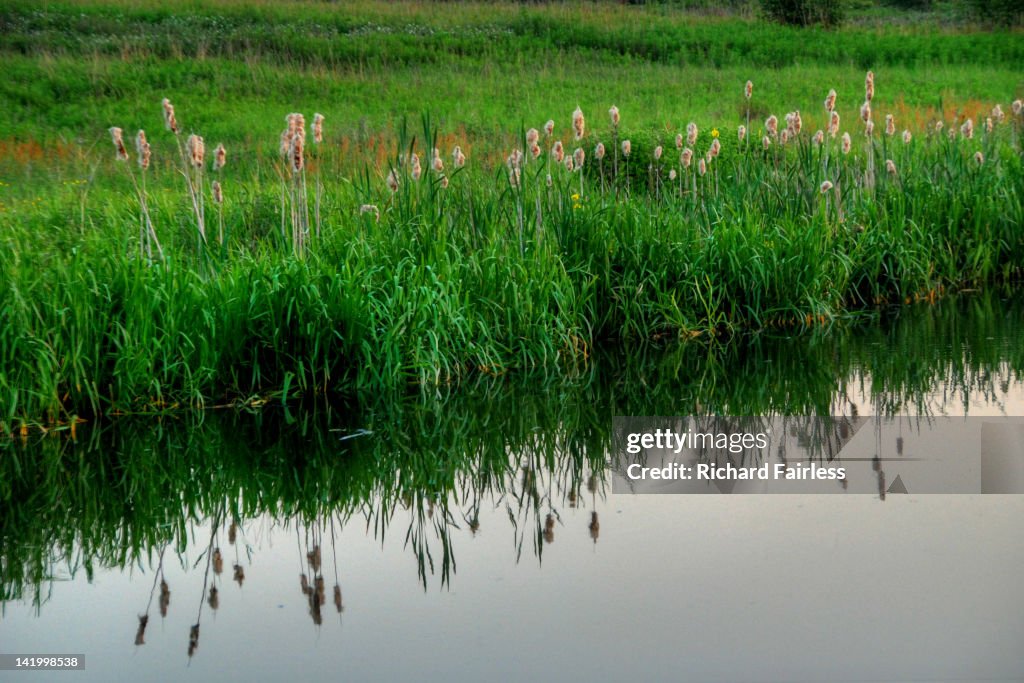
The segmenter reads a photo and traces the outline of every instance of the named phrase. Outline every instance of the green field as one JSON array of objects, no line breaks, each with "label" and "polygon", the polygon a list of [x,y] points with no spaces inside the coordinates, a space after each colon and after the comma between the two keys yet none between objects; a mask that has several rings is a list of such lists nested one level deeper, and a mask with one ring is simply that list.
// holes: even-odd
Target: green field
[{"label": "green field", "polygon": [[[871,10],[840,30],[796,29],[765,23],[747,8],[730,12],[598,3],[545,5],[436,3],[196,2],[172,10],[158,2],[105,2],[6,3],[0,11],[0,204],[0,426],[12,432],[25,423],[62,423],[75,416],[266,400],[268,396],[435,387],[483,375],[571,376],[589,363],[594,348],[756,330],[821,327],[880,303],[928,302],[950,288],[1019,282],[1024,255],[1023,120],[1010,107],[1024,92],[1024,34],[1018,29],[992,31],[935,15]],[[277,151],[286,113],[325,114],[323,143],[308,145],[304,170],[293,173]],[[538,160],[524,162],[514,183],[504,160],[549,118],[556,122]],[[764,151],[765,118],[802,113],[802,130],[785,145],[775,136]],[[208,157],[202,174],[182,163],[178,147],[191,132],[205,137]],[[553,140],[585,150],[584,171],[567,171],[549,160]],[[817,146],[811,136],[827,124],[822,102],[830,88],[837,90],[838,135]],[[692,167],[682,167],[674,139],[692,121],[699,127]],[[869,68],[876,74],[872,138],[858,116]],[[143,175],[130,140],[143,127],[153,147],[153,164]],[[116,161],[108,127],[124,127],[130,162]],[[164,131],[160,103],[173,100],[182,134]],[[209,169],[212,148],[223,141],[229,161],[220,173]],[[582,142],[574,141],[571,116],[578,105],[588,118]],[[715,138],[723,148],[703,176],[696,168]],[[456,144],[468,154],[466,167],[455,171],[450,154]],[[429,168],[432,147],[441,149],[445,177]],[[423,158],[423,179],[410,176],[409,154]],[[1006,115],[987,132],[984,121],[998,103]],[[621,126],[613,131],[607,112],[613,103],[622,111]],[[222,207],[211,199],[213,179],[225,188]],[[634,143],[629,161],[618,156],[623,139]],[[393,194],[384,180],[393,169],[401,183]],[[749,136],[739,143],[736,128],[749,118]],[[886,114],[895,116],[896,134],[884,133]],[[148,213],[159,248],[148,235],[142,213]],[[598,141],[609,150],[603,162],[593,156]],[[844,131],[853,138],[849,154],[840,151]],[[974,135],[959,132],[971,118]]]}]

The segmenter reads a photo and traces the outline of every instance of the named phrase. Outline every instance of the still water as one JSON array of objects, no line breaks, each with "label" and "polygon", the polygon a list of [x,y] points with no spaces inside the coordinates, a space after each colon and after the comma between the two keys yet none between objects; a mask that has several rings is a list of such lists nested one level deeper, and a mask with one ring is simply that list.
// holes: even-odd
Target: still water
[{"label": "still water", "polygon": [[939,416],[1024,415],[1024,304],[991,295],[913,307],[817,336],[771,336],[648,350],[626,359],[599,358],[573,382],[525,387],[504,383],[463,388],[450,395],[144,419],[81,426],[77,434],[0,445],[1,652],[86,654],[84,672],[0,672],[0,680],[281,680],[298,676],[347,680],[688,680],[731,681],[1024,680],[1024,497],[1011,495],[612,495],[610,449],[613,415]]}]

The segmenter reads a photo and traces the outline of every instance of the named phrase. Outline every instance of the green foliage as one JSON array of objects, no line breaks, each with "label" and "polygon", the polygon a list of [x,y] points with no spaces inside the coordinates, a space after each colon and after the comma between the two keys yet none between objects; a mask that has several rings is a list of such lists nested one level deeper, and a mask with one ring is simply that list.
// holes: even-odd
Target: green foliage
[{"label": "green foliage", "polygon": [[806,26],[819,24],[829,27],[837,26],[842,23],[844,16],[844,0],[760,0],[762,10],[767,18],[781,23],[799,26]]},{"label": "green foliage", "polygon": [[1024,3],[1019,0],[969,0],[967,4],[972,12],[973,17],[977,20],[987,24],[993,24],[1007,26],[1019,25],[1024,23]]}]

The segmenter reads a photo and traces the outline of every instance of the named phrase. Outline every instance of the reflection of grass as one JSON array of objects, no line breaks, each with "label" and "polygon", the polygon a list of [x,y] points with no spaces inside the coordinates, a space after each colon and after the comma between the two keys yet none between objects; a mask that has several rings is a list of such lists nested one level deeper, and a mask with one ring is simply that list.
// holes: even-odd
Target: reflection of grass
[{"label": "reflection of grass", "polygon": [[[216,514],[241,523],[262,515],[294,523],[308,539],[299,554],[328,545],[329,523],[357,518],[377,533],[405,536],[424,583],[432,573],[447,581],[455,565],[452,530],[476,531],[481,506],[500,505],[507,510],[519,549],[541,553],[547,538],[546,517],[552,514],[554,539],[559,535],[558,512],[600,496],[613,415],[830,415],[852,411],[843,398],[849,384],[863,382],[878,414],[904,410],[926,416],[938,408],[927,396],[941,389],[953,403],[984,396],[996,400],[1024,376],[1024,352],[1018,343],[1024,323],[1020,306],[1007,306],[993,296],[942,302],[937,308],[901,310],[892,321],[834,334],[789,339],[761,335],[722,345],[715,343],[638,351],[627,365],[615,357],[602,358],[580,382],[527,389],[489,380],[443,399],[384,399],[377,405],[318,407],[294,414],[279,408],[251,414],[211,412],[158,423],[126,417],[105,426],[80,428],[78,443],[62,435],[0,442],[0,550],[4,596],[14,597],[27,588],[45,589],[48,577],[62,566],[84,571],[154,560],[165,545],[182,552],[194,522]],[[361,428],[372,432],[344,440]]]}]

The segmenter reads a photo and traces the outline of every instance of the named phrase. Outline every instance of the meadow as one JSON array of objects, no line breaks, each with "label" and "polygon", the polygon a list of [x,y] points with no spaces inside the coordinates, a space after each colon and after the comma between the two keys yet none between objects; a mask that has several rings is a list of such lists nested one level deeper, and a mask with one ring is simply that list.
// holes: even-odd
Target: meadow
[{"label": "meadow", "polygon": [[[933,301],[948,290],[1020,281],[1024,252],[1020,97],[1024,90],[1022,33],[934,21],[867,20],[835,31],[778,27],[750,15],[596,3],[525,6],[506,4],[193,2],[188,16],[151,2],[8,2],[0,13],[5,78],[0,86],[0,240],[0,428],[11,433],[35,423],[55,427],[82,416],[265,401],[320,393],[429,391],[480,376],[572,377],[585,371],[595,350],[673,339],[716,338],[747,331],[821,328],[878,305]],[[869,135],[862,110],[868,70],[873,71]],[[136,130],[146,129],[146,169],[134,142]],[[176,133],[168,129],[164,97],[174,104]],[[218,142],[227,153],[215,171]],[[314,113],[324,115],[319,143]],[[206,141],[196,160],[194,135]]]}]

